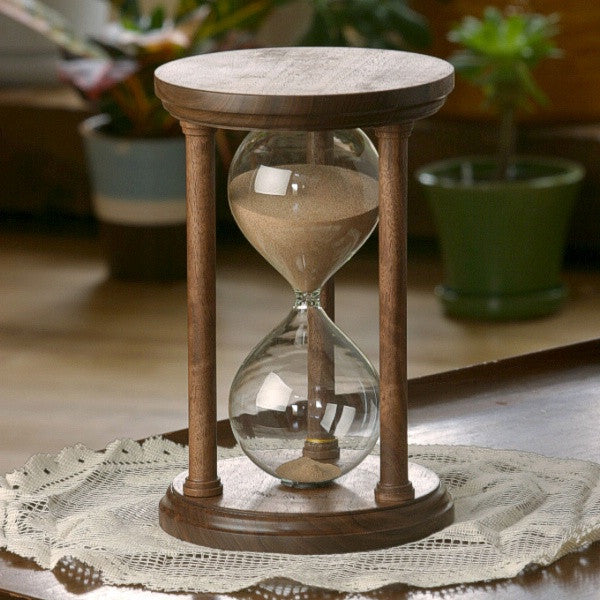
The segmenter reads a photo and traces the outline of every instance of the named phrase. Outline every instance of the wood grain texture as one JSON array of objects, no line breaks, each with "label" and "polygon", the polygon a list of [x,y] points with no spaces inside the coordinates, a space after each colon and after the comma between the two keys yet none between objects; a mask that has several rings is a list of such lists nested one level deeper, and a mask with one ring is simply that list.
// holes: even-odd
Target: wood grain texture
[{"label": "wood grain texture", "polygon": [[[308,164],[333,164],[333,132],[330,130],[308,132],[307,157]],[[322,307],[332,321],[335,321],[335,290],[334,275],[321,287],[320,302]]]},{"label": "wood grain texture", "polygon": [[321,289],[320,301],[323,309],[327,314],[331,320],[335,322],[335,276],[332,276],[323,286]]},{"label": "wood grain texture", "polygon": [[[377,475],[377,457],[370,456],[359,467],[329,486],[308,490],[298,490],[284,486],[249,463],[247,458],[231,459],[220,464],[226,493],[219,499],[188,498],[183,492],[184,473],[177,477],[160,504],[160,524],[165,531],[181,539],[201,545],[226,549],[262,552],[283,552],[297,554],[317,554],[349,552],[387,547],[421,538],[448,525],[453,520],[453,504],[433,472],[418,465],[411,465],[411,475],[416,491],[415,498],[411,503],[382,507],[375,504],[372,494]],[[238,477],[241,469],[244,477]]]},{"label": "wood grain texture", "polygon": [[202,497],[222,494],[222,487],[217,474],[216,433],[217,410],[216,391],[216,231],[215,214],[215,153],[214,130],[183,122],[182,127],[186,138],[187,222],[188,358],[188,403],[190,436],[189,453],[189,475],[184,486],[186,495]]},{"label": "wood grain texture", "polygon": [[[316,307],[310,307],[307,314],[308,324],[308,405],[307,439],[304,446],[303,455],[313,459],[326,461],[338,458],[340,453],[338,440],[322,428],[320,423],[327,404],[333,402],[335,397],[335,374],[334,351],[332,342],[327,336]],[[307,163],[312,164],[333,164],[333,132],[329,130],[307,132]],[[335,285],[333,275],[321,288],[320,303],[326,314],[333,320],[335,319]]]},{"label": "wood grain texture", "polygon": [[375,497],[379,503],[391,503],[411,500],[414,491],[407,475],[407,261],[406,218],[407,178],[407,155],[408,137],[412,129],[411,123],[377,129],[380,156],[379,167],[379,328],[380,350],[380,437],[381,451],[380,480],[375,490]]},{"label": "wood grain texture", "polygon": [[174,61],[158,68],[155,74],[155,90],[167,110],[180,119],[227,128],[256,129],[326,129],[380,125],[425,117],[437,111],[454,86],[453,67],[443,60],[413,53],[359,48],[268,48],[206,54]]},{"label": "wood grain texture", "polygon": [[316,460],[329,460],[339,458],[340,453],[338,440],[320,425],[327,406],[335,401],[335,370],[333,341],[327,335],[328,331],[322,319],[322,311],[317,307],[309,306],[307,310],[307,331],[308,335],[307,362],[307,439],[304,446],[303,455]]}]

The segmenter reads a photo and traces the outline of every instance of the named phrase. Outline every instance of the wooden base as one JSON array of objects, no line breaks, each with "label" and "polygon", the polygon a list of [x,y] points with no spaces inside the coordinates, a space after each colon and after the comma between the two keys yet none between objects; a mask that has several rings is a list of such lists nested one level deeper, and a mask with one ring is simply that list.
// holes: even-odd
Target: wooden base
[{"label": "wooden base", "polygon": [[298,489],[284,486],[243,457],[219,461],[219,472],[224,488],[223,496],[216,498],[193,498],[184,495],[183,489],[186,473],[181,473],[174,481],[160,503],[160,526],[169,534],[186,541],[210,547],[232,550],[300,554],[321,554],[351,552],[385,548],[420,539],[448,525],[453,521],[454,511],[452,501],[436,475],[424,467],[411,463],[409,474],[415,490],[415,499],[399,505],[377,505],[373,496],[378,476],[379,457],[370,456],[355,469],[332,484],[320,488]]}]

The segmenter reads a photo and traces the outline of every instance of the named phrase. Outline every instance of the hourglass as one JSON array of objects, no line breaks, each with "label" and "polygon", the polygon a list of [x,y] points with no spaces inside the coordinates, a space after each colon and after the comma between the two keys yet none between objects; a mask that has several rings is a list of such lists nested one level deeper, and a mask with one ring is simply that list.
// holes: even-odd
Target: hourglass
[{"label": "hourglass", "polygon": [[[165,531],[187,541],[225,549],[301,553],[331,553],[380,548],[417,539],[445,526],[454,518],[451,500],[434,472],[408,461],[406,406],[406,147],[413,120],[434,114],[454,85],[452,68],[445,61],[412,53],[351,48],[277,48],[225,52],[186,58],[164,65],[156,71],[156,90],[166,109],[180,120],[186,137],[188,228],[189,471],[176,477],[160,504],[160,524]],[[231,428],[245,456],[216,460],[214,131],[217,127],[251,130],[237,150],[229,172],[228,194],[231,212],[246,238],[289,283],[296,299],[290,312],[248,355],[233,380],[229,401]],[[379,222],[380,376],[358,348],[334,323],[334,273],[357,251],[376,226]],[[359,127],[373,127],[380,157],[370,138]],[[379,436],[380,455],[372,452]]]}]

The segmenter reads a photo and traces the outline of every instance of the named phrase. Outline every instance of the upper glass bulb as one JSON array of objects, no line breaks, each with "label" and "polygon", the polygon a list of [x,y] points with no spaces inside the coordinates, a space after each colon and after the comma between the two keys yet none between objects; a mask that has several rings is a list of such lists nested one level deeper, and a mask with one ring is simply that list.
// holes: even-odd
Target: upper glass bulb
[{"label": "upper glass bulb", "polygon": [[281,275],[298,291],[310,292],[319,288],[358,250],[378,223],[378,169],[377,152],[368,137],[359,129],[325,132],[250,132],[238,149],[229,171],[229,204],[236,222],[248,240]]}]

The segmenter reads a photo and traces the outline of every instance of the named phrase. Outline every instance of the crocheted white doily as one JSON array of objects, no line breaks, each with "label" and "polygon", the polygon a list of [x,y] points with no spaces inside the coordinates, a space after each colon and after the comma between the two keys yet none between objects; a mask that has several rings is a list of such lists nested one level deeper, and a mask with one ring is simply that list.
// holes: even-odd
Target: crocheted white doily
[{"label": "crocheted white doily", "polygon": [[[102,454],[80,446],[66,448],[56,456],[42,455],[31,458],[25,467],[0,479],[0,546],[35,561],[44,568],[53,568],[64,557],[90,565],[107,584],[140,584],[152,590],[223,593],[238,590],[278,575],[304,584],[351,592],[368,591],[394,582],[430,587],[516,576],[526,565],[546,565],[566,554],[600,538],[600,465],[582,461],[555,459],[529,453],[454,446],[411,446],[411,460],[437,472],[455,500],[456,523],[426,539],[386,550],[323,556],[305,556],[223,551],[195,546],[170,537],[158,527],[158,503],[172,479],[187,466],[187,449],[161,438],[152,438],[141,445],[131,440],[115,441]],[[239,449],[221,451],[220,460],[239,455]]]}]

